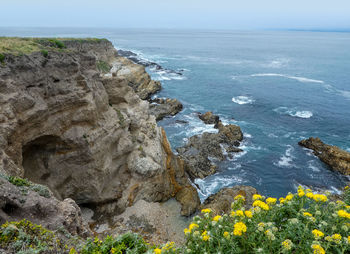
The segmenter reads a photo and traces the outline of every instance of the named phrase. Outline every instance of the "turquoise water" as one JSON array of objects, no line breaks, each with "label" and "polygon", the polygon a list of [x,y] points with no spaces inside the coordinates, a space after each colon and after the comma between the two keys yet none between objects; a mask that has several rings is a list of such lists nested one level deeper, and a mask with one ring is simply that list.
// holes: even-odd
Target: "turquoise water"
[{"label": "turquoise water", "polygon": [[[346,184],[347,178],[331,171],[310,152],[298,146],[297,141],[312,136],[318,136],[325,142],[350,151],[350,33],[296,32],[266,31],[262,32],[224,31],[141,30],[65,29],[0,29],[0,35],[34,36],[89,37],[95,36],[108,38],[114,43],[115,47],[134,51],[142,58],[157,62],[165,68],[182,71],[183,75],[149,69],[152,77],[162,81],[163,89],[157,96],[178,98],[184,105],[184,110],[175,117],[163,120],[159,124],[165,128],[173,148],[181,146],[189,136],[207,131],[214,131],[213,126],[205,125],[197,119],[194,112],[212,111],[220,116],[224,122],[238,124],[243,130],[245,137],[241,147],[244,151],[231,160],[220,163],[220,169],[218,173],[203,180],[195,180],[199,187],[202,199],[224,187],[240,184],[251,185],[266,195],[279,196],[295,190],[300,184],[316,188],[322,188],[337,192]],[[186,120],[189,124],[178,124],[175,120]]]}]

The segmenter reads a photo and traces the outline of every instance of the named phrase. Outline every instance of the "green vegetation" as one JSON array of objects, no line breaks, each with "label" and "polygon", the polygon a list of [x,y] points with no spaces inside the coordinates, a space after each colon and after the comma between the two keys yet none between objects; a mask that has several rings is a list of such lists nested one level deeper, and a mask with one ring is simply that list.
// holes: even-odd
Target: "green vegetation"
[{"label": "green vegetation", "polygon": [[107,41],[106,39],[88,38],[81,39],[71,38],[30,38],[8,37],[0,37],[0,63],[4,60],[6,54],[16,55],[15,56],[34,53],[35,52],[41,52],[46,57],[44,51],[57,50],[67,50],[66,47],[67,42],[74,41],[79,43],[83,43],[87,42],[92,43],[99,43]]},{"label": "green vegetation", "polygon": [[42,55],[46,58],[48,57],[48,51],[46,50],[41,50]]},{"label": "green vegetation", "polygon": [[20,189],[23,195],[26,195],[28,192],[28,190],[31,190],[36,192],[41,196],[48,198],[51,196],[49,188],[43,185],[33,183],[26,179],[14,176],[8,176],[0,174],[0,177],[7,180],[14,185],[20,187]]},{"label": "green vegetation", "polygon": [[234,198],[229,214],[215,215],[209,208],[201,211],[202,216],[195,216],[188,228],[184,229],[186,240],[184,246],[176,247],[173,241],[160,246],[150,246],[138,234],[129,233],[115,237],[107,236],[103,241],[97,238],[84,240],[80,238],[73,238],[65,231],[67,240],[57,239],[57,232],[50,231],[26,221],[5,223],[0,229],[0,247],[18,253],[47,253],[47,251],[53,250],[59,253],[79,254],[119,254],[132,253],[139,254],[143,253],[147,254],[214,253],[242,253],[312,253],[316,254],[333,253],[350,253],[350,206],[348,202],[350,198],[350,189],[346,186],[342,199],[335,202],[329,200],[330,196],[322,194],[313,193],[310,189],[299,187],[298,192],[279,199],[267,198],[257,194],[253,196],[253,206],[249,210],[244,208],[245,197],[238,195]]},{"label": "green vegetation", "polygon": [[7,222],[1,226],[0,231],[0,247],[17,254],[52,253],[68,253],[68,245],[72,246],[78,244],[77,239],[71,238],[68,243],[62,241],[62,239],[57,237],[54,232],[46,229],[39,225],[34,224],[24,219],[18,222]]},{"label": "green vegetation", "polygon": [[123,127],[125,123],[125,119],[123,115],[119,109],[115,109],[117,113],[119,120],[119,124]]},{"label": "green vegetation", "polygon": [[0,63],[4,63],[5,57],[3,54],[0,54]]},{"label": "green vegetation", "polygon": [[108,236],[103,240],[105,241],[101,241],[97,238],[93,239],[88,239],[86,243],[82,249],[79,253],[84,254],[98,253],[103,254],[116,253],[114,254],[121,253],[119,254],[126,253],[146,253],[149,248],[143,239],[139,236],[135,234],[131,233],[127,233],[116,238],[110,237],[112,236]]},{"label": "green vegetation", "polygon": [[111,69],[112,68],[107,62],[103,61],[99,60],[101,61],[97,61],[96,66],[99,71],[103,73],[108,73]]}]

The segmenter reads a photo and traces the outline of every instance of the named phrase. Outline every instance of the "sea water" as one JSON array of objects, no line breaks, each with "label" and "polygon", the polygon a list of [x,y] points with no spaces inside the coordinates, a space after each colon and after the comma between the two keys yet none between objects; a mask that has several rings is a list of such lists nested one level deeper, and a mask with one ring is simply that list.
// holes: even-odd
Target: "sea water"
[{"label": "sea water", "polygon": [[138,58],[155,62],[163,66],[163,70],[147,68],[153,78],[162,82],[163,90],[155,96],[176,98],[184,104],[184,110],[174,117],[164,119],[158,123],[165,129],[173,149],[186,143],[187,139],[193,135],[209,132],[216,132],[212,125],[206,125],[198,119],[196,112],[212,111],[219,116],[225,124],[232,123],[240,126],[244,134],[244,140],[240,146],[243,151],[231,159],[219,163],[219,172],[204,179],[196,179],[196,183],[202,200],[224,187],[239,185],[249,185],[255,187],[262,194],[276,197],[295,191],[299,185],[339,192],[349,178],[332,171],[308,150],[299,146],[298,141],[312,136],[321,138],[325,143],[336,145],[345,150],[350,151],[350,33],[279,31],[232,31],[178,30],[82,29],[26,29],[0,28],[0,35],[15,36],[99,37],[111,40],[117,49],[130,50],[138,54]]}]

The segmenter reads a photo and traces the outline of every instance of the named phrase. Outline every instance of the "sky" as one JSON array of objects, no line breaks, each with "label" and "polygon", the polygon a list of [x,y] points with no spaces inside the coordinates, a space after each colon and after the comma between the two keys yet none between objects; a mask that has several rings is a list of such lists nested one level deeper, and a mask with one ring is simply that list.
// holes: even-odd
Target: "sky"
[{"label": "sky", "polygon": [[102,27],[129,28],[179,28],[222,29],[350,29],[350,0],[94,0],[0,0],[0,26],[11,27]]}]

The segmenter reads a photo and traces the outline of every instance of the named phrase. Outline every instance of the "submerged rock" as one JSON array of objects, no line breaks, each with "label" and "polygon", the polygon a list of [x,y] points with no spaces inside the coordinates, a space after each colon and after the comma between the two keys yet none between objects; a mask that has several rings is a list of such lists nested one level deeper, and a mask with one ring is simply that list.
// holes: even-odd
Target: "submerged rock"
[{"label": "submerged rock", "polygon": [[253,201],[252,197],[253,195],[258,193],[256,189],[250,186],[238,186],[240,185],[232,187],[222,189],[218,192],[208,197],[201,206],[201,209],[210,208],[213,212],[215,214],[229,214],[231,210],[231,205],[234,201],[235,196],[240,195],[242,195],[245,199],[245,207],[248,208],[252,206]]},{"label": "submerged rock", "polygon": [[310,137],[310,138],[300,141],[298,144],[309,149],[312,149],[314,154],[322,161],[328,165],[329,165],[332,170],[339,172],[345,175],[350,175],[350,153],[340,149],[340,148],[323,143],[319,138]]},{"label": "submerged rock", "polygon": [[157,121],[162,120],[164,117],[169,116],[173,116],[180,112],[183,108],[183,105],[176,99],[165,98],[167,99],[159,98],[158,98],[150,101],[151,102],[150,107],[150,114],[154,115],[155,116]]}]

